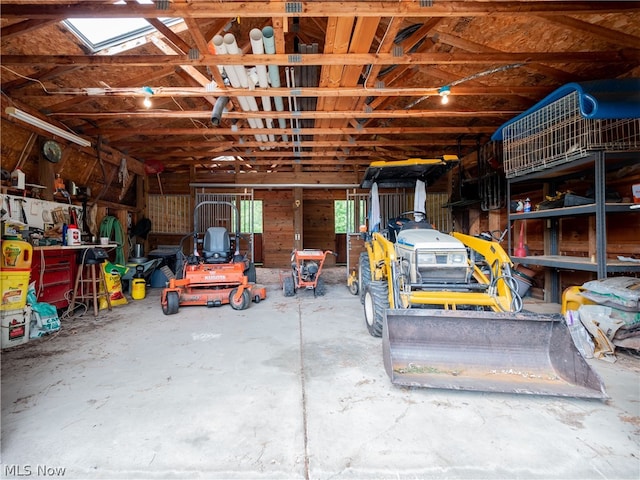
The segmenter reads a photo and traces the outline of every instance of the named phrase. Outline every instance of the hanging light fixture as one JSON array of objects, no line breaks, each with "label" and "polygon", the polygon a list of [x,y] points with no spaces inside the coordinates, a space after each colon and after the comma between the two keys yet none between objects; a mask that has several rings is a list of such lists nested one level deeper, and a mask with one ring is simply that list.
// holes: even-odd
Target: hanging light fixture
[{"label": "hanging light fixture", "polygon": [[28,113],[14,107],[7,107],[4,112],[10,116],[43,130],[81,146],[87,147],[91,147],[91,142],[68,131],[64,130]]},{"label": "hanging light fixture", "polygon": [[438,91],[438,92],[441,97],[441,102],[443,105],[448,104],[449,100],[450,91],[450,87],[448,86],[449,85],[441,87]]},{"label": "hanging light fixture", "polygon": [[151,108],[152,104],[150,96],[151,97],[154,93],[153,91],[150,87],[146,86],[142,87],[142,91],[145,96],[144,101],[143,99],[143,104],[147,109]]}]

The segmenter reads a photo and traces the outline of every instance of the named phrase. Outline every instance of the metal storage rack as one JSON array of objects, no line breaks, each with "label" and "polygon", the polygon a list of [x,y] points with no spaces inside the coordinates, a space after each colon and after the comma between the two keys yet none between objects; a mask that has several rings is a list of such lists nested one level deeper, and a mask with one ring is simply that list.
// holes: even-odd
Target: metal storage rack
[{"label": "metal storage rack", "polygon": [[597,119],[585,118],[581,115],[579,94],[573,91],[505,126],[503,132],[504,166],[506,177],[511,178],[568,163],[572,158],[589,156],[596,151],[614,152],[618,151],[638,151],[640,147],[640,118],[627,118]]},{"label": "metal storage rack", "polygon": [[[631,209],[632,203],[606,203],[605,198],[606,177],[607,171],[628,164],[640,162],[640,151],[628,152],[615,152],[595,151],[550,168],[533,172],[508,179],[507,186],[507,198],[511,199],[513,185],[521,182],[539,181],[550,186],[550,191],[555,191],[554,185],[564,179],[584,173],[589,168],[593,168],[595,189],[595,202],[591,204],[519,213],[508,212],[508,221],[510,227],[515,220],[546,219],[548,228],[544,244],[544,255],[520,257],[511,256],[515,263],[544,266],[551,269],[551,283],[546,290],[550,293],[548,300],[556,303],[560,301],[560,293],[559,270],[574,270],[595,272],[598,279],[606,278],[609,273],[640,272],[640,264],[615,260],[607,258],[607,244],[606,217],[608,213],[621,212],[635,212],[640,215],[640,210]],[[577,257],[560,255],[559,242],[560,222],[562,218],[595,215],[595,262],[589,257]],[[513,252],[511,229],[509,229],[508,242],[509,252]]]}]

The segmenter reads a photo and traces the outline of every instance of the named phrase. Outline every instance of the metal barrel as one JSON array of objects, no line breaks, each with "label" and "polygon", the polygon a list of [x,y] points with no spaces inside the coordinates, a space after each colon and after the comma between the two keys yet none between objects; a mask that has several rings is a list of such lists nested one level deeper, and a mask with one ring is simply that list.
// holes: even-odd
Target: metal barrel
[{"label": "metal barrel", "polygon": [[392,382],[398,385],[433,388],[590,398],[607,398],[603,382],[575,347],[569,331],[561,315],[544,315],[525,313],[505,313],[424,309],[386,309],[383,327],[383,355],[385,368]]}]

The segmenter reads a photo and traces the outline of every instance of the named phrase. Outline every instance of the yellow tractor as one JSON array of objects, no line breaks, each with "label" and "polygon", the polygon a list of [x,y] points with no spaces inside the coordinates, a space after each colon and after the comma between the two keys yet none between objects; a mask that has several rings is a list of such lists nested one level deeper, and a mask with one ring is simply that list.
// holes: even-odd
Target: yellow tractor
[{"label": "yellow tractor", "polygon": [[[382,336],[385,369],[394,384],[425,387],[597,398],[606,397],[602,382],[582,357],[575,346],[562,316],[544,315],[522,312],[523,303],[518,291],[518,284],[512,275],[513,263],[498,242],[455,232],[448,234],[438,231],[427,220],[423,205],[427,186],[457,163],[455,156],[437,159],[412,159],[400,162],[375,162],[367,169],[361,188],[372,187],[369,208],[369,229],[362,232],[366,250],[360,254],[357,280],[367,329],[372,336]],[[415,183],[414,210],[401,213],[382,228],[376,198],[378,184],[388,187],[405,187]]]}]

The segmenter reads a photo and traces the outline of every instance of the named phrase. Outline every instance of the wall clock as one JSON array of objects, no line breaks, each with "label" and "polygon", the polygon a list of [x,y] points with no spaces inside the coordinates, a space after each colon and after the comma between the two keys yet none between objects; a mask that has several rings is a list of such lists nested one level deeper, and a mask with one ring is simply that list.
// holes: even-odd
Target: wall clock
[{"label": "wall clock", "polygon": [[59,143],[53,140],[47,140],[43,145],[43,154],[45,158],[49,161],[53,163],[59,162],[62,156],[62,149]]}]

